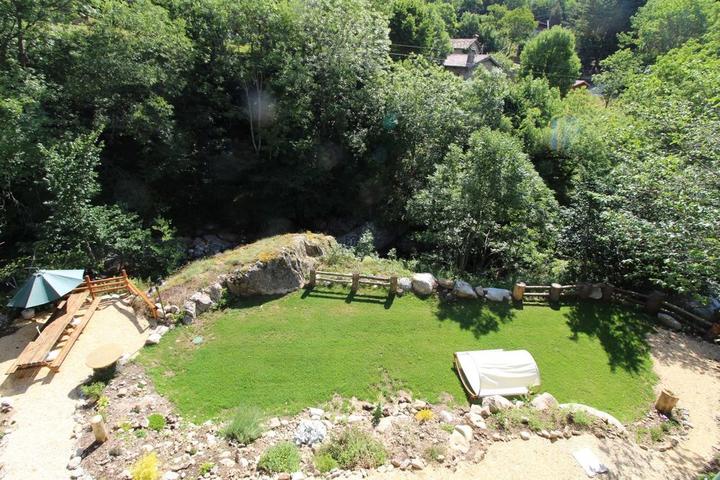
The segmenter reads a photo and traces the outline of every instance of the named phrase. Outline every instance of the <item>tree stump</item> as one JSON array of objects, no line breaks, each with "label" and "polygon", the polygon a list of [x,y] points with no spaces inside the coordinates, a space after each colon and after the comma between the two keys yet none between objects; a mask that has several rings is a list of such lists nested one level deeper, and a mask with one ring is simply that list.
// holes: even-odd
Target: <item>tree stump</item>
[{"label": "tree stump", "polygon": [[101,415],[97,415],[91,418],[91,425],[92,429],[95,439],[98,443],[104,443],[108,438],[107,430]]},{"label": "tree stump", "polygon": [[560,301],[560,296],[562,289],[560,284],[556,283],[552,283],[550,287],[549,294],[549,301],[553,303],[556,303]]},{"label": "tree stump", "polygon": [[524,296],[526,284],[523,282],[519,282],[514,285],[512,293],[512,297],[514,301],[518,302],[522,302]]},{"label": "tree stump", "polygon": [[352,276],[352,280],[351,289],[353,292],[357,292],[359,288],[359,286],[360,274],[357,272],[353,272]]},{"label": "tree stump", "polygon": [[667,416],[669,416],[672,410],[678,402],[679,398],[671,391],[667,389],[663,389],[660,394],[656,402],[655,407],[657,411]]}]

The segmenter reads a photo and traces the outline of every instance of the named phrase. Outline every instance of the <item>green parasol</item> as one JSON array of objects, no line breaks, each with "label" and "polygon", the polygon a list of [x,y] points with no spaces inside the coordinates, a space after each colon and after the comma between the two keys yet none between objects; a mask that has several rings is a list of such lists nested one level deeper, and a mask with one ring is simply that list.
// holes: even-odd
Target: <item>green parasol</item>
[{"label": "green parasol", "polygon": [[30,276],[6,306],[16,308],[28,308],[48,303],[60,298],[82,283],[84,270],[39,270]]}]

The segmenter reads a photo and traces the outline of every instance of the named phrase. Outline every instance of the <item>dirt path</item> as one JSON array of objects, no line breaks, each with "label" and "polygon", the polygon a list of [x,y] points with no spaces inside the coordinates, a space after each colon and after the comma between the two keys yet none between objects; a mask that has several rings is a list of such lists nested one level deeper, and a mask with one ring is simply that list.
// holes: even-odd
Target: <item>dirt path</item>
[{"label": "dirt path", "polygon": [[591,448],[610,469],[610,474],[603,478],[615,479],[672,480],[688,479],[718,452],[712,447],[720,447],[720,426],[718,422],[720,411],[720,347],[661,330],[650,338],[654,368],[660,380],[657,390],[664,386],[672,390],[681,398],[678,406],[689,409],[691,422],[694,426],[687,439],[674,449],[663,453],[643,450],[636,443],[602,440],[590,435],[584,435],[553,443],[535,436],[530,441],[516,440],[491,445],[483,462],[473,465],[462,465],[454,474],[444,470],[428,469],[418,473],[375,474],[367,478],[374,480],[427,480],[434,479],[463,480],[511,480],[523,478],[538,480],[581,480],[587,477],[572,456],[572,452],[582,448]]},{"label": "dirt path", "polygon": [[0,381],[0,396],[10,398],[13,404],[12,418],[16,423],[14,431],[4,437],[0,458],[2,465],[0,477],[9,480],[66,480],[68,476],[66,468],[75,441],[71,439],[74,426],[74,414],[76,406],[79,402],[77,387],[86,380],[93,371],[84,365],[87,354],[102,344],[115,343],[122,346],[125,352],[132,353],[142,347],[147,333],[147,323],[137,320],[131,308],[121,301],[117,301],[96,312],[63,364],[61,369],[56,375],[44,367],[35,374],[6,376],[4,374],[25,345],[37,335],[33,323],[24,326],[14,334],[0,338]]}]

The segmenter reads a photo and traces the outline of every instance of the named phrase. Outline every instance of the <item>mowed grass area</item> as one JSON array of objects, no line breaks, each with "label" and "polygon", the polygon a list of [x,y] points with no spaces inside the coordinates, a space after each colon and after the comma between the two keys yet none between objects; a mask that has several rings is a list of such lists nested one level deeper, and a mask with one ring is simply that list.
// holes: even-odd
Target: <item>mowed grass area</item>
[{"label": "mowed grass area", "polygon": [[[169,397],[184,415],[200,420],[216,417],[237,406],[257,406],[269,413],[291,413],[328,401],[334,393],[375,401],[380,391],[402,388],[412,391],[415,396],[435,402],[445,391],[461,402],[467,401],[452,364],[454,351],[497,348],[530,350],[541,370],[542,390],[551,392],[561,402],[582,402],[604,410],[627,422],[642,414],[652,400],[655,378],[644,337],[650,325],[642,314],[598,303],[589,303],[555,309],[540,306],[518,309],[479,302],[440,303],[436,298],[422,300],[409,295],[390,302],[373,291],[377,297],[358,295],[351,299],[345,291],[325,289],[321,291],[300,292],[276,299],[254,300],[203,316],[201,324],[173,329],[157,347],[144,349],[139,361],[147,367],[159,391]],[[195,346],[191,339],[203,335],[203,343]]]}]

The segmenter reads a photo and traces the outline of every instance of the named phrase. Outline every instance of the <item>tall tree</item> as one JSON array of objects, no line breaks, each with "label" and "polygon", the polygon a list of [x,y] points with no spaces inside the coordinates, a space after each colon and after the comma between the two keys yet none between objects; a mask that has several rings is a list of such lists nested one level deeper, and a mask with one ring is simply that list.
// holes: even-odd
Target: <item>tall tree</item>
[{"label": "tall tree", "polygon": [[580,69],[580,60],[575,51],[575,37],[571,31],[562,27],[557,26],[542,32],[530,41],[526,46],[521,55],[521,74],[524,76],[543,77],[547,78],[551,86],[558,87],[563,95],[567,92],[579,75]]},{"label": "tall tree", "polygon": [[392,43],[392,51],[396,58],[404,58],[412,54],[425,56],[430,59],[439,60],[451,51],[450,38],[446,30],[445,23],[434,5],[429,4],[422,0],[394,0],[392,4],[392,11],[390,17],[390,39]]}]

